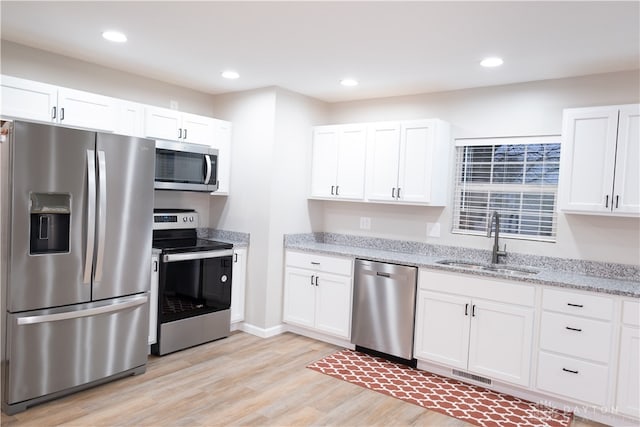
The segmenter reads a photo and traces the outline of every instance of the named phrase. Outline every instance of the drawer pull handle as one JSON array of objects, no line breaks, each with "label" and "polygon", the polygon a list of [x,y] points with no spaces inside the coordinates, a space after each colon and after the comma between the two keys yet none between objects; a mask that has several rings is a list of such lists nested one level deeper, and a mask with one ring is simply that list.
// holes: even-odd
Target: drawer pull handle
[{"label": "drawer pull handle", "polygon": [[582,332],[582,329],[570,327],[567,326],[566,329],[569,330],[578,332]]},{"label": "drawer pull handle", "polygon": [[313,274],[310,278],[311,287],[312,286],[314,286],[314,276]]},{"label": "drawer pull handle", "polygon": [[468,309],[469,305],[467,302],[465,305],[465,316],[468,316]]},{"label": "drawer pull handle", "polygon": [[584,305],[580,304],[567,303],[567,305],[572,307],[583,308],[583,306]]},{"label": "drawer pull handle", "polygon": [[564,368],[562,368],[563,371],[574,374],[578,374],[580,372],[576,370],[571,370]]},{"label": "drawer pull handle", "polygon": [[312,261],[311,264],[314,265],[320,265],[320,262],[316,262]]}]

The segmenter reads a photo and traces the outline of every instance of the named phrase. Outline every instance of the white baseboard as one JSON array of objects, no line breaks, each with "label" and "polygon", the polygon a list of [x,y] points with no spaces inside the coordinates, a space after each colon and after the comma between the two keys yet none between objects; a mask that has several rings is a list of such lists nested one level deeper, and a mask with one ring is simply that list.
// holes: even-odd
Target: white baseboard
[{"label": "white baseboard", "polygon": [[243,322],[239,322],[231,325],[231,330],[240,330],[247,333],[257,336],[261,338],[269,338],[286,332],[285,326],[282,324],[273,327],[267,328],[263,328]]}]

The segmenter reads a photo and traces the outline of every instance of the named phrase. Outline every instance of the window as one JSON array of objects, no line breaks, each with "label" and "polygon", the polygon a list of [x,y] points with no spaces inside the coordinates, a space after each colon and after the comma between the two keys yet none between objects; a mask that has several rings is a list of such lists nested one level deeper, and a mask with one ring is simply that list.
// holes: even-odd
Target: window
[{"label": "window", "polygon": [[554,137],[530,137],[463,139],[456,140],[456,168],[453,217],[453,233],[485,235],[492,212],[497,211],[500,215],[500,234],[507,237],[555,242],[556,230],[556,212],[557,188],[560,154],[560,136]]}]

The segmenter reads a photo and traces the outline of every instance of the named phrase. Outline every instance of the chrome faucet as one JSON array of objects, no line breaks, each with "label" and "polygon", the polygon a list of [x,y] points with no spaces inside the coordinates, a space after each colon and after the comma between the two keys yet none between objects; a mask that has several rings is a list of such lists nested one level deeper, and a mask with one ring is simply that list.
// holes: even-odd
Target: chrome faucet
[{"label": "chrome faucet", "polygon": [[491,238],[492,225],[495,218],[495,224],[494,243],[492,251],[492,264],[497,264],[499,261],[499,257],[503,257],[507,255],[506,250],[506,243],[503,251],[499,250],[499,243],[500,221],[500,216],[497,211],[493,211],[492,215],[489,221],[487,229],[487,237]]}]

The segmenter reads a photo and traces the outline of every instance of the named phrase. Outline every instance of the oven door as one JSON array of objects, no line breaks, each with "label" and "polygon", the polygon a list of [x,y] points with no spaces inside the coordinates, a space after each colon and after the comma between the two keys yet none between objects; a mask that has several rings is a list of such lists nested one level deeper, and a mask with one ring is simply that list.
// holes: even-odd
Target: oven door
[{"label": "oven door", "polygon": [[199,191],[207,192],[216,191],[218,187],[217,174],[217,167],[218,150],[203,145],[157,140],[155,154],[156,158],[155,167],[155,189],[168,190]]},{"label": "oven door", "polygon": [[171,254],[163,254],[161,263],[159,304],[161,323],[170,322],[207,313],[229,309],[231,304],[232,268],[232,250],[217,250],[215,251],[207,251]]}]

